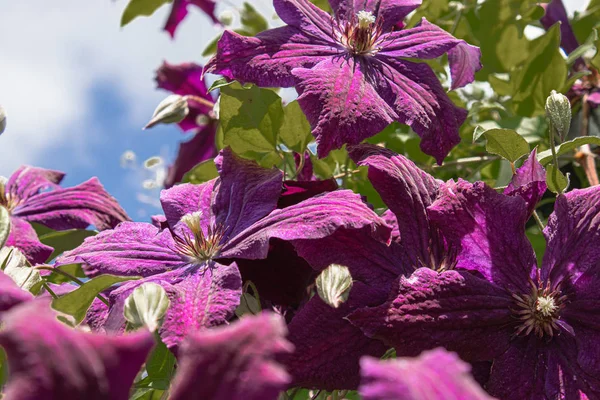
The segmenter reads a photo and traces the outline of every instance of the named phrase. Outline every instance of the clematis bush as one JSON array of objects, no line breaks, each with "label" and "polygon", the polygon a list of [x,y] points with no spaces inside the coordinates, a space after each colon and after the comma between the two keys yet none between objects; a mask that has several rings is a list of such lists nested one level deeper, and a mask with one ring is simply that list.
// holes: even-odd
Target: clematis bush
[{"label": "clematis bush", "polygon": [[[124,7],[122,26],[166,6],[165,36],[173,41],[179,24],[213,24],[220,29],[219,37],[195,37],[199,51],[182,64],[166,61],[155,67],[155,82],[165,99],[148,110],[144,135],[153,135],[155,125],[171,125],[173,135],[185,135],[165,174],[156,212],[151,219],[134,221],[95,177],[73,187],[61,186],[64,172],[25,165],[0,182],[0,386],[5,399],[405,400],[477,400],[600,399],[600,188],[596,162],[600,144],[600,3],[595,0],[572,16],[562,0],[273,0],[272,5],[206,0],[131,0]],[[19,127],[7,123],[7,113],[0,105],[0,141]]]}]

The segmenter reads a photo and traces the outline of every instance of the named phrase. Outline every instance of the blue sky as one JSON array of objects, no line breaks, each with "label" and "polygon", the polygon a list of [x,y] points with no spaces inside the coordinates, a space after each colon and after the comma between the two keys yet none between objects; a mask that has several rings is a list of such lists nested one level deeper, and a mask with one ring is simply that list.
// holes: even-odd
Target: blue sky
[{"label": "blue sky", "polygon": [[[141,130],[165,93],[154,89],[153,72],[164,59],[170,62],[193,61],[203,63],[200,55],[206,44],[217,35],[218,30],[207,17],[193,9],[180,27],[174,42],[161,30],[169,7],[164,7],[151,18],[139,18],[123,29],[119,28],[120,15],[127,2],[123,0],[62,0],[58,2],[43,0],[16,1],[2,8],[2,23],[0,27],[0,103],[7,109],[8,128],[0,138],[0,175],[9,176],[19,165],[26,164],[67,171],[66,185],[73,185],[97,175],[109,192],[117,198],[133,219],[144,220],[161,210],[150,203],[156,203],[158,190],[143,189],[142,181],[153,178],[153,173],[140,166],[147,157],[159,155],[169,160],[175,155],[178,141],[185,138],[176,127],[164,126],[147,131]],[[125,151],[135,151],[137,168],[122,168],[120,160]],[[268,0],[260,0],[258,7],[269,19],[274,14]],[[568,9],[583,8],[588,0],[566,0]]]}]

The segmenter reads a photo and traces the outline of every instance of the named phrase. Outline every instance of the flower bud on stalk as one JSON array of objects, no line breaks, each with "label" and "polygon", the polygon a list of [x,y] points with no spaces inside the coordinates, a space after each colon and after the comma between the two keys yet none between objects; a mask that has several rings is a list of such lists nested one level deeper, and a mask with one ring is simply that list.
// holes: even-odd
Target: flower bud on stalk
[{"label": "flower bud on stalk", "polygon": [[183,97],[179,95],[170,95],[159,104],[154,112],[152,119],[149,122],[143,129],[148,129],[160,123],[167,124],[180,122],[188,115],[189,111],[187,100]]},{"label": "flower bud on stalk", "polygon": [[170,301],[163,287],[157,284],[149,282],[143,284],[135,289],[130,296],[126,299],[124,309],[124,317],[134,327],[146,326],[152,332],[159,328],[160,324],[170,305]]},{"label": "flower bud on stalk", "polygon": [[333,264],[321,272],[316,281],[317,293],[322,300],[333,308],[337,308],[348,299],[349,294],[352,287],[352,278],[347,267],[335,264]]},{"label": "flower bud on stalk", "polygon": [[556,131],[558,132],[559,136],[563,141],[569,132],[571,121],[571,108],[569,100],[566,96],[553,90],[550,95],[546,100],[545,109],[547,117]]}]

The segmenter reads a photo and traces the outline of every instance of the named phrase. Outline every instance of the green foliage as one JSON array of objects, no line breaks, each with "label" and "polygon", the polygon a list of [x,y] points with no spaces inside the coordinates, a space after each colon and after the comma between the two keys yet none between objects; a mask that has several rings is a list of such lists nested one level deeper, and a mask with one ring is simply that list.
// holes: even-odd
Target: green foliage
[{"label": "green foliage", "polygon": [[163,5],[172,1],[173,0],[130,0],[123,13],[121,19],[120,23],[122,27],[130,23],[131,21],[140,16],[150,16],[159,8]]},{"label": "green foliage", "polygon": [[[135,387],[139,389],[147,389],[142,392],[147,393],[151,390],[164,390],[168,389],[170,381],[175,371],[175,366],[176,360],[173,354],[159,338],[157,344],[150,356],[145,366],[145,371],[147,375],[142,379],[135,383]],[[148,397],[139,397],[143,399]]]},{"label": "green foliage", "polygon": [[529,146],[526,140],[515,131],[507,129],[492,129],[484,132],[483,134],[487,140],[486,149],[489,153],[495,154],[513,163],[523,156],[529,153]]},{"label": "green foliage", "polygon": [[280,136],[283,143],[290,149],[302,154],[306,149],[308,144],[313,139],[309,122],[308,122],[297,101],[293,101],[284,108],[284,120],[281,127]]},{"label": "green foliage", "polygon": [[[600,138],[593,136],[586,136],[584,137],[579,137],[570,141],[562,143],[562,144],[556,147],[557,157],[568,153],[574,150],[583,145],[587,144],[600,145]],[[544,165],[552,161],[552,155],[551,150],[548,150],[538,153],[537,157],[539,162]]]},{"label": "green foliage", "polygon": [[210,159],[202,162],[198,164],[185,174],[182,179],[182,183],[189,183],[198,184],[203,183],[217,177],[218,173],[214,160]]},{"label": "green foliage", "polygon": [[52,307],[56,310],[72,316],[78,325],[85,317],[86,313],[93,301],[100,293],[116,283],[132,280],[139,279],[138,277],[125,277],[110,275],[107,274],[98,276],[84,283],[78,288],[52,301]]},{"label": "green foliage", "polygon": [[559,169],[552,164],[546,166],[546,183],[550,191],[557,194],[560,194],[564,192],[568,186],[568,180],[562,173]]},{"label": "green foliage", "polygon": [[97,234],[97,231],[74,229],[61,231],[53,231],[40,235],[39,239],[42,243],[54,248],[53,253],[48,257],[48,262],[64,252],[75,248],[82,244],[85,238],[93,236]]},{"label": "green foliage", "polygon": [[68,276],[74,277],[78,279],[83,278],[87,278],[80,264],[68,264],[55,267],[55,269],[64,272],[64,275],[59,272],[52,272],[44,277],[47,282],[57,284],[68,283],[72,283],[73,279]]}]

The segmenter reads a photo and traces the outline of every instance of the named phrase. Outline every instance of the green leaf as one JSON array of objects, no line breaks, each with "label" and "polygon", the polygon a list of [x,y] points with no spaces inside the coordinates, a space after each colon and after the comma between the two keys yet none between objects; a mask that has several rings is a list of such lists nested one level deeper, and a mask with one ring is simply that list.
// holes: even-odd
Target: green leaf
[{"label": "green leaf", "polygon": [[268,24],[264,17],[259,13],[257,12],[255,8],[248,3],[244,2],[243,6],[240,12],[241,22],[242,25],[248,33],[247,37],[248,36],[254,36],[259,33],[263,31],[268,29]]},{"label": "green leaf", "polygon": [[586,52],[590,50],[595,49],[595,47],[593,43],[585,43],[581,45],[568,55],[567,60],[567,64],[570,66],[574,64],[577,59],[584,56]]},{"label": "green leaf", "polygon": [[164,4],[171,2],[171,0],[130,0],[123,13],[121,19],[121,28],[129,23],[134,19],[140,16],[150,16],[159,8]]},{"label": "green leaf", "polygon": [[19,249],[12,247],[5,247],[0,250],[0,262],[2,265],[3,272],[7,275],[21,288],[34,294],[37,294],[41,288],[42,280],[41,276],[38,270],[31,267],[25,256]]},{"label": "green leaf", "polygon": [[480,125],[479,125],[474,129],[472,142],[474,143],[478,141],[481,136],[486,132],[486,129],[484,128]]},{"label": "green leaf", "polygon": [[252,158],[262,157],[277,150],[278,134],[283,121],[283,108],[280,97],[272,90],[260,88],[256,86],[242,87],[239,83],[235,82],[230,85],[221,88],[220,107],[219,111],[220,121],[224,136],[223,141],[224,146],[230,146],[235,153],[242,155],[246,154]]},{"label": "green leaf", "polygon": [[566,63],[559,50],[560,40],[559,24],[555,24],[546,34],[531,42],[530,48],[531,52],[530,57],[525,61],[524,65],[513,73],[512,79],[513,95],[512,99],[516,106],[518,115],[531,117],[545,113],[545,101],[552,90],[560,90],[563,86],[567,76],[568,69]]},{"label": "green leaf", "polygon": [[496,154],[513,163],[524,155],[529,153],[529,145],[525,139],[515,131],[508,129],[491,129],[483,133],[487,140],[486,149],[489,153]]},{"label": "green leaf", "polygon": [[78,288],[73,291],[53,300],[52,307],[56,310],[74,317],[76,323],[79,324],[84,318],[95,297],[102,292],[114,284],[130,280],[140,279],[137,277],[125,277],[110,275],[100,275],[88,281]]},{"label": "green leaf", "polygon": [[0,206],[0,248],[2,248],[8,238],[10,231],[10,217],[8,211],[4,206]]},{"label": "green leaf", "polygon": [[218,176],[218,172],[214,160],[210,159],[202,162],[198,164],[185,174],[182,179],[182,183],[187,183],[198,184],[206,182]]},{"label": "green leaf", "polygon": [[44,234],[39,237],[39,240],[44,244],[54,248],[53,253],[49,256],[48,261],[53,259],[64,252],[76,248],[84,242],[85,238],[93,236],[97,234],[97,231],[73,229],[72,230],[58,231],[54,231]]},{"label": "green leaf", "polygon": [[561,171],[552,164],[551,164],[546,167],[546,182],[548,189],[554,193],[559,194],[563,193],[568,186],[568,179],[563,175]]},{"label": "green leaf", "polygon": [[305,151],[308,144],[313,139],[310,125],[298,102],[297,101],[293,101],[284,108],[284,118],[280,132],[280,137],[282,141],[288,148],[301,154]]},{"label": "green leaf", "polygon": [[[571,141],[565,142],[560,145],[556,147],[556,152],[558,156],[565,154],[576,149],[576,148],[586,144],[600,145],[600,138],[592,136],[585,136],[583,137],[579,137]],[[544,165],[552,161],[552,155],[551,150],[548,150],[538,153],[537,158],[540,163]]]},{"label": "green leaf", "polygon": [[159,342],[151,354],[146,364],[146,370],[151,381],[156,382],[162,381],[168,384],[174,372],[175,358],[173,354],[161,340]]},{"label": "green leaf", "polygon": [[[55,269],[63,271],[72,276],[78,278],[87,278],[80,264],[65,264],[55,268]],[[66,276],[62,274],[54,272],[50,272],[52,273],[44,277],[47,282],[56,284],[67,283],[73,282],[73,280]]]},{"label": "green leaf", "polygon": [[220,78],[216,80],[212,83],[212,84],[208,90],[210,92],[214,90],[219,89],[225,86],[228,86],[234,83],[236,81],[229,81],[225,78]]}]

